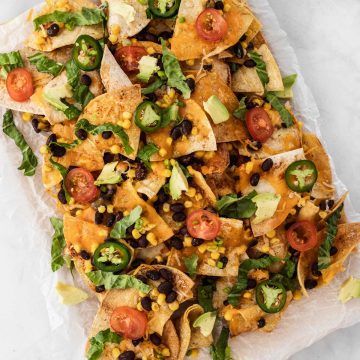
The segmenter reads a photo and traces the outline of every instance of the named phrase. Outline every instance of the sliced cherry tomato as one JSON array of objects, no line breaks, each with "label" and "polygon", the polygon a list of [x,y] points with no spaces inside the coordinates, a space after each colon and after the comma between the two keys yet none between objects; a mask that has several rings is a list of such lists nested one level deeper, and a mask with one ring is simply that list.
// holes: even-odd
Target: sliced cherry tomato
[{"label": "sliced cherry tomato", "polygon": [[187,229],[190,235],[195,238],[199,238],[205,240],[214,240],[218,234],[220,230],[220,222],[219,217],[215,214],[209,211],[205,210],[196,210],[189,214],[187,218],[186,223]]},{"label": "sliced cherry tomato", "polygon": [[32,76],[28,70],[24,68],[18,68],[11,70],[7,77],[6,84],[7,90],[9,94],[12,99],[18,102],[23,102],[29,99],[34,92]]},{"label": "sliced cherry tomato", "polygon": [[219,11],[212,8],[208,8],[201,12],[196,21],[196,30],[199,36],[204,39],[208,41],[218,41],[222,40],[225,36],[227,32],[228,26],[226,21]]},{"label": "sliced cherry tomato", "polygon": [[258,141],[263,142],[270,138],[274,131],[274,129],[271,120],[268,115],[266,111],[262,108],[257,107],[252,109],[251,109],[246,112],[246,125],[250,134],[254,140]]},{"label": "sliced cherry tomato", "polygon": [[96,199],[99,195],[99,190],[94,184],[94,178],[92,174],[88,170],[81,168],[75,168],[70,171],[66,176],[65,181],[65,186],[70,196],[74,198],[76,202],[83,203],[89,203]]},{"label": "sliced cherry tomato", "polygon": [[123,306],[115,308],[110,318],[110,324],[112,329],[117,333],[122,335],[126,338],[132,340],[141,338],[145,335],[147,327],[148,320],[145,312],[140,311],[136,309],[126,306]]},{"label": "sliced cherry tomato", "polygon": [[286,235],[287,240],[292,248],[300,252],[309,250],[313,248],[317,245],[317,230],[315,225],[309,221],[305,220],[301,221],[295,223],[287,230]]},{"label": "sliced cherry tomato", "polygon": [[144,56],[148,54],[145,48],[141,46],[137,46],[133,45],[134,46],[126,46],[118,48],[115,53],[115,57],[117,61],[120,65],[123,70],[128,73],[132,73],[138,71],[139,60]]}]

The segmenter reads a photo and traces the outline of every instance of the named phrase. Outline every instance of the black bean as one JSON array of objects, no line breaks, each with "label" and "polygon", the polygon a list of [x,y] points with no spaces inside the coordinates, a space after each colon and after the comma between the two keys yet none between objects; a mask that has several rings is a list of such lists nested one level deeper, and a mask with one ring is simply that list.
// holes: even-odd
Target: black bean
[{"label": "black bean", "polygon": [[204,242],[204,240],[199,238],[193,238],[191,242],[192,246],[196,247],[202,245]]},{"label": "black bean", "polygon": [[158,195],[158,197],[157,201],[161,204],[165,203],[169,199],[169,195],[166,194],[163,188],[158,192],[157,197]]},{"label": "black bean", "polygon": [[58,24],[54,23],[52,24],[51,24],[49,28],[48,27],[47,32],[48,36],[53,37],[57,35],[58,35],[60,28]]},{"label": "black bean", "polygon": [[135,170],[135,179],[136,181],[140,181],[144,180],[147,176],[148,172],[148,170],[144,164],[138,164],[138,165]]},{"label": "black bean", "polygon": [[131,268],[134,269],[138,267],[144,263],[144,260],[138,258],[134,260],[131,264]]},{"label": "black bean", "polygon": [[223,256],[220,257],[219,260],[223,265],[223,267],[221,268],[225,268],[228,263],[228,259],[227,257],[223,255]]},{"label": "black bean", "polygon": [[312,279],[306,279],[304,283],[306,289],[311,289],[315,288],[318,284],[318,282],[316,280]]},{"label": "black bean", "polygon": [[135,360],[135,353],[132,351],[126,351],[119,355],[118,360]]},{"label": "black bean", "polygon": [[170,270],[163,268],[159,270],[160,276],[165,280],[172,281],[173,279],[173,274]]},{"label": "black bean", "polygon": [[157,95],[156,97],[155,93],[149,93],[151,94],[147,94],[146,96],[148,100],[155,103],[157,100]]},{"label": "black bean", "polygon": [[258,246],[258,239],[255,239],[251,240],[248,244],[248,248],[255,247],[257,244]]},{"label": "black bean", "polygon": [[186,119],[182,121],[181,126],[182,133],[185,135],[189,135],[191,133],[193,126],[192,122],[189,120]]},{"label": "black bean", "polygon": [[247,39],[247,35],[245,34],[241,36],[240,41],[245,41]]},{"label": "black bean", "polygon": [[95,291],[98,293],[100,293],[105,291],[105,286],[103,285],[98,285],[97,287],[96,285]]},{"label": "black bean", "polygon": [[146,239],[146,235],[142,235],[138,240],[139,247],[144,248],[145,248],[149,245],[149,241]]},{"label": "black bean", "polygon": [[172,215],[172,219],[176,222],[181,222],[185,221],[186,218],[186,214],[183,212],[177,212]]},{"label": "black bean", "polygon": [[184,247],[183,242],[180,238],[173,236],[175,237],[172,237],[169,241],[169,245],[177,250],[182,250]]},{"label": "black bean", "polygon": [[185,210],[185,208],[184,204],[180,203],[174,203],[170,205],[170,210],[174,212],[181,212]]},{"label": "black bean", "polygon": [[151,301],[150,297],[146,296],[141,299],[141,306],[147,311],[151,311],[152,307],[151,309],[152,299]]},{"label": "black bean", "polygon": [[256,107],[257,105],[255,103],[251,102],[247,102],[246,105],[246,109],[249,110],[250,110]]},{"label": "black bean", "polygon": [[95,216],[95,224],[99,225],[103,223],[104,219],[104,213],[100,213],[99,211],[96,211]]},{"label": "black bean", "polygon": [[157,333],[154,333],[150,334],[149,338],[152,343],[157,346],[159,346],[161,343],[161,338],[159,334]]},{"label": "black bean", "polygon": [[186,82],[192,93],[193,90],[194,91],[196,84],[194,79],[189,77],[189,78],[186,79]]},{"label": "black bean", "polygon": [[132,235],[132,232],[135,228],[135,224],[134,224],[130,226],[129,226],[126,231],[129,235]]},{"label": "black bean", "polygon": [[330,209],[334,206],[335,202],[335,201],[331,199],[332,200],[328,200],[327,204],[329,209]]},{"label": "black bean", "polygon": [[172,291],[173,285],[170,281],[162,281],[157,288],[159,292],[167,295]]},{"label": "black bean", "polygon": [[255,46],[254,45],[252,42],[250,42],[247,47],[247,50],[248,52],[253,50]]},{"label": "black bean", "polygon": [[57,196],[59,201],[61,202],[59,203],[66,204],[67,204],[67,202],[64,189],[62,188],[61,187],[60,191],[59,191]]},{"label": "black bean", "polygon": [[105,139],[109,139],[111,138],[113,133],[111,132],[113,131],[105,131],[103,132],[102,133],[102,138]]},{"label": "black bean", "polygon": [[263,328],[266,324],[266,322],[264,318],[262,317],[258,320],[257,324],[258,328]]},{"label": "black bean", "polygon": [[239,162],[241,163],[237,166],[239,166],[248,162],[251,161],[251,157],[242,155],[240,153],[239,158]]},{"label": "black bean", "polygon": [[321,276],[321,273],[318,268],[318,263],[314,263],[313,265],[312,263],[311,270],[313,275],[317,277]]},{"label": "black bean", "polygon": [[166,40],[170,39],[173,35],[173,32],[168,31],[164,31],[162,32],[158,35],[159,40],[160,38],[164,38],[162,39]]},{"label": "black bean", "polygon": [[261,166],[263,171],[266,172],[270,170],[273,166],[273,160],[270,158],[267,159],[263,162]]},{"label": "black bean", "polygon": [[250,289],[254,289],[257,285],[257,281],[254,279],[248,279],[247,283],[247,287],[248,291]]},{"label": "black bean", "polygon": [[58,145],[54,143],[52,143],[49,147],[51,152],[53,156],[58,157],[62,157],[66,154],[66,150],[65,148]]},{"label": "black bean", "polygon": [[175,291],[171,291],[166,297],[166,303],[171,303],[175,301],[176,301],[177,297],[177,293]]},{"label": "black bean", "polygon": [[51,134],[47,139],[46,144],[47,145],[49,146],[50,144],[57,141],[57,138],[55,134]]},{"label": "black bean", "polygon": [[176,126],[170,131],[170,135],[173,140],[175,140],[179,139],[182,135],[182,130],[180,126]]},{"label": "black bean", "polygon": [[254,141],[256,142],[252,142],[252,143],[247,145],[247,149],[250,151],[257,151],[261,149],[262,147],[262,143],[258,141]]},{"label": "black bean", "polygon": [[144,40],[147,41],[153,42],[156,43],[158,39],[157,36],[151,33],[148,32],[144,34]]},{"label": "black bean", "polygon": [[244,66],[250,68],[256,67],[256,63],[253,59],[249,59],[244,62]]},{"label": "black bean", "polygon": [[75,135],[76,135],[78,139],[82,140],[86,140],[88,135],[88,133],[83,129],[79,129],[75,131]]},{"label": "black bean", "polygon": [[240,42],[237,43],[237,44],[233,46],[233,50],[235,54],[236,57],[240,59],[242,59],[244,56],[244,50]]},{"label": "black bean", "polygon": [[222,10],[224,9],[224,5],[223,1],[219,0],[215,2],[214,8],[218,10]]},{"label": "black bean", "polygon": [[255,173],[251,175],[250,180],[250,184],[253,186],[257,186],[259,182],[260,178],[260,174],[259,173]]},{"label": "black bean", "polygon": [[83,85],[90,86],[92,82],[92,80],[90,76],[86,74],[83,74],[80,78],[80,83]]},{"label": "black bean", "polygon": [[34,130],[36,133],[40,133],[41,131],[38,126],[39,126],[39,120],[37,118],[33,118],[31,121],[32,126]]},{"label": "black bean", "polygon": [[133,239],[131,239],[129,240],[129,244],[132,248],[136,249],[139,248],[139,244],[137,240]]},{"label": "black bean", "polygon": [[159,271],[155,270],[148,270],[145,275],[147,275],[145,276],[151,280],[152,280],[156,281],[159,280],[161,276],[160,275]]},{"label": "black bean", "polygon": [[330,256],[334,256],[338,251],[338,249],[334,246],[333,245],[330,249]]},{"label": "black bean", "polygon": [[325,211],[327,208],[326,200],[322,200],[319,204],[320,210]]},{"label": "black bean", "polygon": [[215,208],[211,206],[208,206],[203,209],[212,213],[217,214],[217,212]]},{"label": "black bean", "polygon": [[105,200],[106,201],[111,201],[116,192],[116,188],[114,187],[105,187],[105,191],[101,193],[101,199]]},{"label": "black bean", "polygon": [[105,242],[117,242],[117,240],[115,238],[109,237],[105,239]]},{"label": "black bean", "polygon": [[284,227],[286,229],[284,230],[288,230],[295,222],[288,222],[290,223],[286,223]]},{"label": "black bean", "polygon": [[141,274],[137,275],[136,274],[136,278],[146,284],[148,283],[148,278],[147,280],[146,276],[140,275]]},{"label": "black bean", "polygon": [[106,164],[114,161],[115,155],[109,152],[105,152],[103,156],[104,163]]},{"label": "black bean", "polygon": [[82,258],[85,260],[89,260],[91,257],[89,253],[85,250],[81,250],[79,254],[81,257]]},{"label": "black bean", "polygon": [[136,346],[143,342],[144,340],[144,338],[143,337],[136,339],[132,340],[132,344],[135,346]]},{"label": "black bean", "polygon": [[204,66],[203,64],[203,69],[206,71],[211,71],[213,66],[212,64],[205,64]]}]

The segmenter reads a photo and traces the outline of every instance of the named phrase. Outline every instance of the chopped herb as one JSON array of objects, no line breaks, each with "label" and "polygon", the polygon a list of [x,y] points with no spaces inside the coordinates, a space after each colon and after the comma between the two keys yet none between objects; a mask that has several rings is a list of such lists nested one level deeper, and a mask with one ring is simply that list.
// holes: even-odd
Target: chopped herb
[{"label": "chopped herb", "polygon": [[211,312],[215,310],[212,303],[214,291],[215,291],[215,284],[211,284],[207,285],[200,285],[197,289],[197,296],[199,304],[203,307],[205,313],[206,312]]},{"label": "chopped herb", "polygon": [[48,73],[54,76],[55,77],[59,75],[63,70],[64,69],[64,65],[53,60],[49,58],[45,55],[41,53],[36,53],[28,58],[31,64],[36,66],[37,71],[44,73]]}]

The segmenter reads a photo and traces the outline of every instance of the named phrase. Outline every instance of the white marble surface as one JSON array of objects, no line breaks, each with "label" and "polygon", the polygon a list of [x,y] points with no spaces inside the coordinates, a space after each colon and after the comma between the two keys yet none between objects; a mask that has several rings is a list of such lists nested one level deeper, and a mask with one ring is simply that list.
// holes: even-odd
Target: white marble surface
[{"label": "white marble surface", "polygon": [[[282,28],[287,32],[290,41],[297,54],[303,74],[316,99],[322,117],[321,130],[340,177],[350,190],[353,203],[356,209],[360,211],[360,190],[356,176],[360,168],[360,147],[358,140],[360,133],[360,46],[359,38],[360,32],[360,2],[356,0],[337,1],[333,0],[269,0],[279,18]],[[29,255],[20,257],[10,248],[6,256],[18,259],[5,267],[0,261],[0,273],[3,274],[2,288],[6,295],[1,297],[0,318],[0,359],[19,360],[25,358],[43,360],[52,356],[45,357],[33,355],[27,356],[29,349],[35,346],[40,349],[42,343],[47,341],[49,335],[47,325],[47,310],[40,289],[33,287],[28,275],[30,271],[36,272],[40,267],[36,257],[37,249],[29,245]],[[360,324],[350,328],[338,331],[328,336],[321,341],[293,356],[290,360],[338,360],[342,359],[353,360],[360,358],[360,350],[357,345],[360,332]],[[33,0],[0,0],[0,22],[8,20],[37,2]],[[2,241],[6,240],[6,236],[11,234],[12,239],[24,236],[23,229],[6,229],[6,224],[2,223],[3,234]],[[17,282],[22,284],[20,297]],[[31,207],[28,206],[28,216],[31,217]],[[24,260],[19,271],[18,262]],[[34,331],[28,332],[30,324]],[[11,272],[11,277],[3,276]],[[15,170],[13,176],[17,175]]]}]

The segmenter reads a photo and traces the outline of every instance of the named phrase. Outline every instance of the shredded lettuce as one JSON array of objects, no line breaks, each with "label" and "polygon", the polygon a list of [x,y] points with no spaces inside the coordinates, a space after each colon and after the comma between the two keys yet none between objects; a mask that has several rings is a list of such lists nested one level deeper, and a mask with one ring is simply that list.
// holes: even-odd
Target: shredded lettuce
[{"label": "shredded lettuce", "polygon": [[33,66],[34,64],[38,72],[48,73],[54,76],[55,77],[59,75],[63,70],[64,69],[64,65],[53,60],[49,58],[45,55],[41,53],[37,53],[27,58]]},{"label": "shredded lettuce", "polygon": [[247,110],[245,101],[245,97],[243,97],[240,101],[238,106],[233,113],[234,116],[239,119],[243,121],[245,121],[245,118]]},{"label": "shredded lettuce", "polygon": [[121,239],[125,237],[127,228],[128,228],[136,223],[136,222],[140,217],[142,213],[142,207],[140,206],[136,206],[130,213],[129,215],[124,217],[116,223],[110,234],[113,238],[117,239]]},{"label": "shredded lettuce", "polygon": [[196,274],[198,263],[199,257],[195,254],[190,255],[192,256],[186,257],[184,259],[184,264],[189,275],[189,276],[193,278]]},{"label": "shredded lettuce", "polygon": [[231,350],[228,344],[229,337],[230,333],[228,328],[227,327],[223,327],[221,331],[220,335],[216,343],[212,345],[211,344],[210,352],[213,360],[231,360]]},{"label": "shredded lettuce", "polygon": [[65,179],[67,175],[68,171],[68,169],[59,163],[55,161],[54,161],[52,157],[50,157],[49,161],[54,168],[59,171],[63,179],[62,186],[62,188],[65,194],[65,197],[68,204],[70,200],[70,196],[69,193],[68,193],[64,183],[65,183]]},{"label": "shredded lettuce", "polygon": [[244,218],[248,218],[252,217],[255,213],[257,209],[257,205],[251,199],[257,195],[257,191],[252,191],[251,193],[245,196],[239,198],[236,194],[232,194],[226,195],[216,202],[216,208],[220,215],[226,217],[239,219]]},{"label": "shredded lettuce", "polygon": [[64,249],[66,245],[66,243],[63,232],[63,220],[55,217],[51,217],[50,220],[54,230],[54,234],[52,238],[51,255],[51,268],[54,273],[61,268],[65,264],[65,260],[63,254]]},{"label": "shredded lettuce", "polygon": [[101,356],[105,348],[105,343],[111,343],[118,344],[121,342],[122,338],[117,334],[113,332],[109,329],[105,330],[103,330],[97,333],[97,335],[89,340],[90,346],[90,347],[86,355],[87,359],[90,360],[98,360]]},{"label": "shredded lettuce", "polygon": [[256,65],[256,70],[260,80],[264,87],[269,83],[269,77],[267,71],[266,63],[263,60],[261,55],[254,51],[249,51],[248,54],[249,58],[255,61]]},{"label": "shredded lettuce", "polygon": [[294,123],[293,117],[292,115],[285,107],[280,101],[277,96],[271,93],[266,94],[266,98],[268,101],[276,111],[278,111],[282,120],[282,121],[287,128],[292,126]]},{"label": "shredded lettuce", "polygon": [[14,52],[4,53],[0,54],[0,76],[5,80],[6,80],[8,73],[12,70],[19,67],[23,67],[24,66],[23,61],[21,55],[19,51],[12,51]]},{"label": "shredded lettuce", "polygon": [[150,143],[146,145],[138,152],[137,156],[141,161],[147,168],[150,168],[150,160],[151,156],[158,152],[159,148],[158,146],[152,143]]},{"label": "shredded lettuce", "polygon": [[283,80],[284,90],[282,91],[278,91],[274,92],[274,96],[275,95],[279,98],[284,99],[291,98],[293,97],[293,93],[292,88],[295,83],[297,78],[297,74],[293,74],[288,76],[287,76],[282,79]]}]

